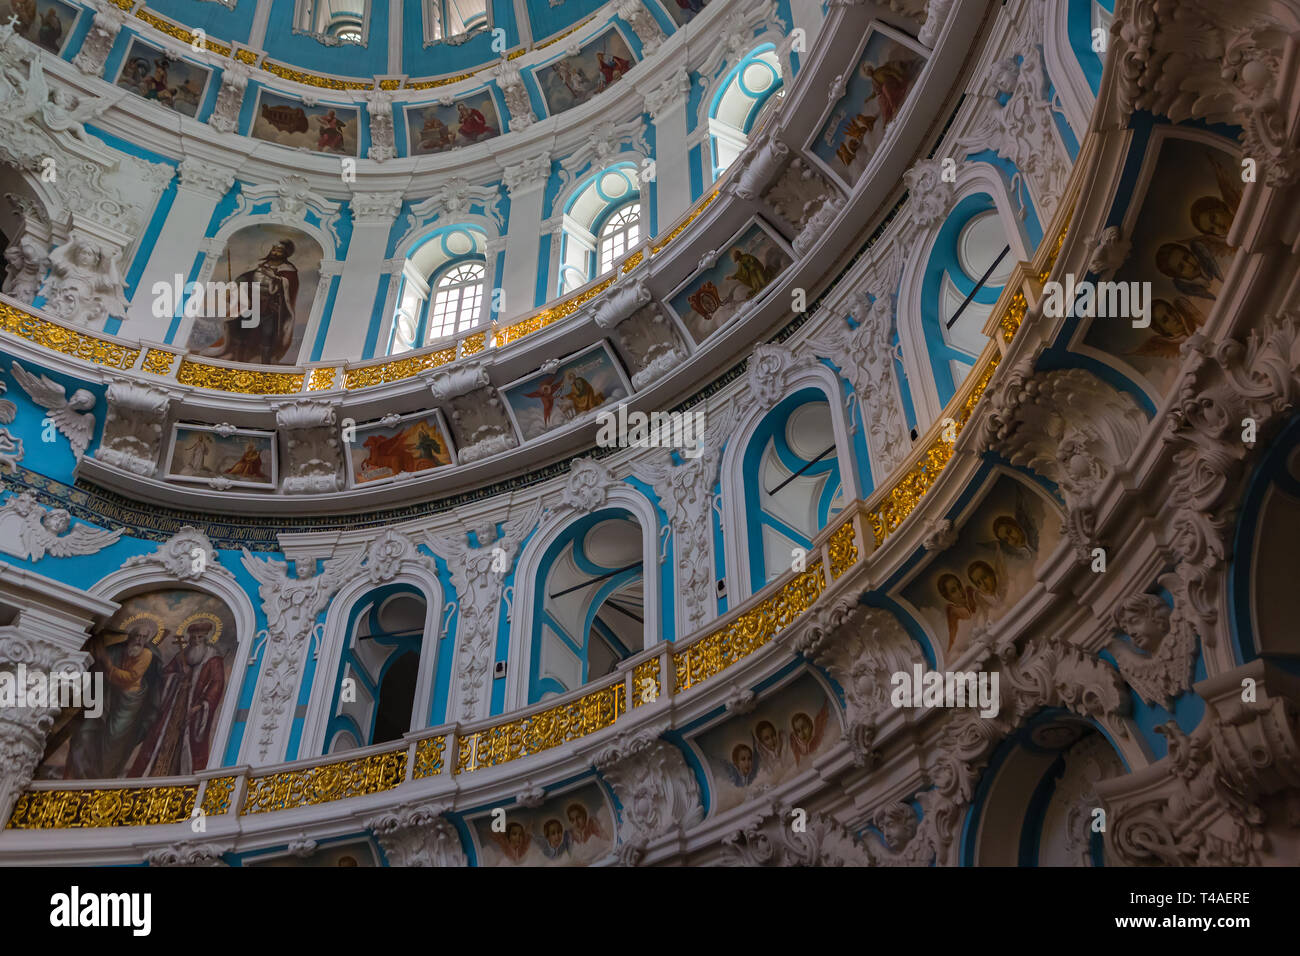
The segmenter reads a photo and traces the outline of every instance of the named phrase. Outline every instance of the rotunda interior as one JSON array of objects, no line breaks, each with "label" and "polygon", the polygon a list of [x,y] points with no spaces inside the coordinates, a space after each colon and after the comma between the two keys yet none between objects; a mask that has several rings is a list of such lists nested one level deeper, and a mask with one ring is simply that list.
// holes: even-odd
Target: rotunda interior
[{"label": "rotunda interior", "polygon": [[1300,667],[1295,542],[1300,539],[1300,3],[1131,0],[0,0],[0,863],[6,866],[447,867],[644,866],[1255,867],[1300,863]]}]

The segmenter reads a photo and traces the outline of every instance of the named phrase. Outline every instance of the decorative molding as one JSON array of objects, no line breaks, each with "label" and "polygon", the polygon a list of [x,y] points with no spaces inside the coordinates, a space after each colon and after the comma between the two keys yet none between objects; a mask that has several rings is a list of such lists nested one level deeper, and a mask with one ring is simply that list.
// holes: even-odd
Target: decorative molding
[{"label": "decorative molding", "polygon": [[445,815],[447,808],[444,804],[428,803],[402,806],[368,820],[365,825],[374,835],[382,848],[390,866],[405,867],[465,867],[468,862],[455,827]]},{"label": "decorative molding", "polygon": [[285,494],[326,493],[342,490],[345,486],[343,448],[338,434],[335,405],[329,403],[301,400],[275,406],[277,427],[284,441],[285,455],[281,467],[281,489]]},{"label": "decorative molding", "polygon": [[186,526],[165,542],[159,545],[152,554],[136,556],[123,563],[123,568],[141,567],[159,569],[170,578],[180,581],[196,581],[211,573],[233,579],[233,574],[219,563],[218,557],[208,537],[200,530]]}]

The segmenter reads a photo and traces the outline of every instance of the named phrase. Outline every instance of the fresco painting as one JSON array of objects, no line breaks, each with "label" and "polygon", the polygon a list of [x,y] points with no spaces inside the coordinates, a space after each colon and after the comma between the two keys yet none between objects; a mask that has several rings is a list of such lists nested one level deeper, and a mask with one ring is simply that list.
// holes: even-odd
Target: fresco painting
[{"label": "fresco painting", "polygon": [[217,732],[238,642],[234,618],[224,602],[203,592],[181,589],[162,589],[122,599],[120,609],[102,626],[96,629],[85,648],[93,657],[88,669],[105,688],[101,714],[89,716],[80,708],[66,708],[55,721],[36,778],[72,780],[159,777],[197,773],[219,758]]},{"label": "fresco painting", "polygon": [[962,528],[956,543],[938,555],[901,593],[917,610],[939,639],[942,652],[950,659],[967,647],[974,632],[995,623],[1035,585],[1037,570],[1056,547],[1062,536],[1061,519],[1043,496],[1016,479],[1006,475],[999,478]]},{"label": "fresco painting", "polygon": [[1150,326],[1135,329],[1130,321],[1113,318],[1093,318],[1083,340],[1084,344],[1115,356],[1137,371],[1160,394],[1166,393],[1178,377],[1181,345],[1202,327],[1213,308],[1236,250],[1226,241],[1245,187],[1240,178],[1240,163],[1234,155],[1199,141],[1181,138],[1165,138],[1132,229],[1130,253],[1112,280],[1151,282]]}]

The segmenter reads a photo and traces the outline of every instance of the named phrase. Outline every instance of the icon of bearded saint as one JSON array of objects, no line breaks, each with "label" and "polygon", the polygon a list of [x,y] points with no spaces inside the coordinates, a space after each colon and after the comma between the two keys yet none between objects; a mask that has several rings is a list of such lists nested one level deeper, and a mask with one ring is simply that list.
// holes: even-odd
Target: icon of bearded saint
[{"label": "icon of bearded saint", "polygon": [[298,271],[291,259],[296,249],[292,240],[282,239],[275,242],[254,268],[237,275],[236,282],[255,290],[258,297],[258,322],[250,327],[244,327],[245,319],[236,308],[228,308],[224,333],[221,339],[201,352],[205,355],[239,362],[270,365],[283,363],[294,338],[294,307],[299,291]]}]

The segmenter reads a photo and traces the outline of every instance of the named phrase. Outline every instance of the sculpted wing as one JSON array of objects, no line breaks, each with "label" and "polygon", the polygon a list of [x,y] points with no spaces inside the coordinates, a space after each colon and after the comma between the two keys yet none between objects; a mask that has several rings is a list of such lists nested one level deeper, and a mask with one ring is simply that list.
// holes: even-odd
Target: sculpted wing
[{"label": "sculpted wing", "polygon": [[57,557],[64,557],[94,553],[116,542],[121,534],[121,530],[108,531],[93,528],[88,525],[82,524],[74,527],[66,534],[60,537],[54,535],[42,528],[43,544],[50,555]]},{"label": "sculpted wing", "polygon": [[76,458],[80,460],[93,436],[96,416],[89,412],[78,412],[70,406],[64,387],[45,375],[35,376],[14,360],[10,371],[18,383],[37,405],[49,411],[49,416],[59,431],[68,439]]}]

